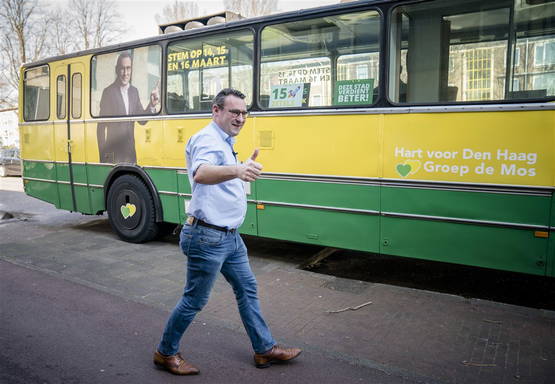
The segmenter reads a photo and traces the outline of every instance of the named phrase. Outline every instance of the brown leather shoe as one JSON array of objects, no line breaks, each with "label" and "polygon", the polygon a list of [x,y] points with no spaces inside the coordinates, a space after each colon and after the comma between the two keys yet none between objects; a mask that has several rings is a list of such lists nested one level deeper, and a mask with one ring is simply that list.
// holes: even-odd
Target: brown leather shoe
[{"label": "brown leather shoe", "polygon": [[180,375],[194,375],[200,372],[198,368],[187,362],[183,359],[180,353],[174,355],[166,356],[156,351],[153,358],[154,363],[158,368],[166,370],[173,374]]},{"label": "brown leather shoe", "polygon": [[298,348],[284,348],[277,345],[274,345],[271,350],[263,354],[255,354],[254,356],[255,366],[258,368],[264,368],[268,367],[273,363],[277,362],[281,362],[291,360],[299,356],[302,351]]}]

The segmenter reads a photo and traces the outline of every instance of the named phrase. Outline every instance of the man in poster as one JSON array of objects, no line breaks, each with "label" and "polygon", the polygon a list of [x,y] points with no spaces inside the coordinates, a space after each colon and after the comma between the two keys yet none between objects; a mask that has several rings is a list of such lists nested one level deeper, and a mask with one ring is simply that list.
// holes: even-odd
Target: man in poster
[{"label": "man in poster", "polygon": [[[101,99],[99,117],[106,117],[143,115],[156,113],[159,102],[159,93],[158,86],[151,92],[150,101],[147,107],[143,108],[139,95],[138,89],[131,84],[132,70],[132,58],[129,52],[125,51],[119,55],[115,68],[116,78],[113,83],[104,89]],[[97,134],[100,163],[136,163],[136,157],[134,133],[134,121],[123,121],[119,122],[102,122],[97,124]],[[146,125],[146,120],[138,122]]]}]

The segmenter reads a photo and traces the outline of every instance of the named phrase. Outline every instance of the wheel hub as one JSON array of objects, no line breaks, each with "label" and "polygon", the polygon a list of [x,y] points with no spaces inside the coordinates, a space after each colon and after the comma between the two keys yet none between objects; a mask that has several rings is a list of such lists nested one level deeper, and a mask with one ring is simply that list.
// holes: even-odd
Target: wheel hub
[{"label": "wheel hub", "polygon": [[126,229],[131,230],[137,227],[140,222],[142,213],[140,207],[140,200],[138,196],[134,191],[127,189],[123,189],[118,195],[114,203],[116,208],[115,211],[119,213],[116,214],[116,219],[121,226]]}]

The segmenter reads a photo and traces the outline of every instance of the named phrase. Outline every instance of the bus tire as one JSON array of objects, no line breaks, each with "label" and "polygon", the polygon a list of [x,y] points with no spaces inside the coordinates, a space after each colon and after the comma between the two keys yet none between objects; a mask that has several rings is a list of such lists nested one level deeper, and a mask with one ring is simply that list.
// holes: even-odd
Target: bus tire
[{"label": "bus tire", "polygon": [[107,197],[107,209],[110,225],[122,240],[134,243],[141,243],[149,241],[153,239],[157,236],[159,228],[156,219],[156,214],[154,200],[146,185],[138,176],[127,174],[117,178],[111,185]]}]

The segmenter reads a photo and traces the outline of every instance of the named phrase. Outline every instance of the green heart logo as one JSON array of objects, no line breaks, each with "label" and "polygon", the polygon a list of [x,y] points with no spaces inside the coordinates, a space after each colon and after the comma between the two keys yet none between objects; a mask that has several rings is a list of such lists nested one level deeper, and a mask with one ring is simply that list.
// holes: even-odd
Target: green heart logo
[{"label": "green heart logo", "polygon": [[125,206],[121,206],[120,210],[123,217],[126,219],[130,216],[130,211],[126,204]]},{"label": "green heart logo", "polygon": [[397,172],[403,177],[406,177],[410,173],[412,169],[411,165],[407,164],[398,164],[396,167]]}]

